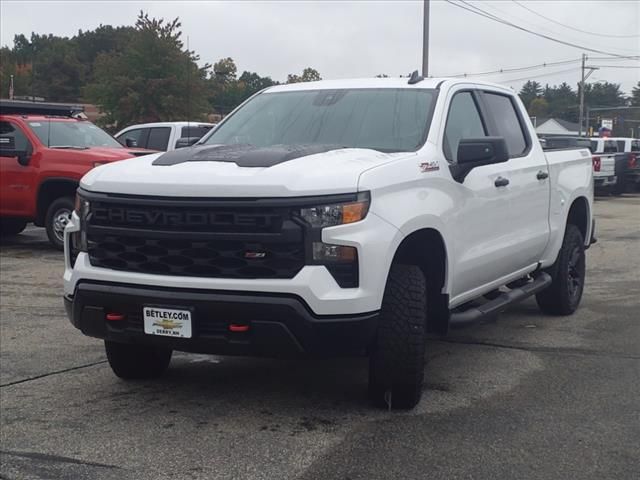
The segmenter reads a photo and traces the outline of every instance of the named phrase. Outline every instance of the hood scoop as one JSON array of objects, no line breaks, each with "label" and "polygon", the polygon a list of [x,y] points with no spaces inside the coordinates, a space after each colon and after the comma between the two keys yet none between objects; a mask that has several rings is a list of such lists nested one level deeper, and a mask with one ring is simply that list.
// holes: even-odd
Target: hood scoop
[{"label": "hood scoop", "polygon": [[269,167],[305,156],[336,150],[344,147],[333,145],[277,145],[269,147],[258,147],[246,144],[236,144],[232,145],[202,145],[180,149],[165,153],[151,163],[156,166],[170,166],[187,162],[231,162],[236,164],[240,167]]}]

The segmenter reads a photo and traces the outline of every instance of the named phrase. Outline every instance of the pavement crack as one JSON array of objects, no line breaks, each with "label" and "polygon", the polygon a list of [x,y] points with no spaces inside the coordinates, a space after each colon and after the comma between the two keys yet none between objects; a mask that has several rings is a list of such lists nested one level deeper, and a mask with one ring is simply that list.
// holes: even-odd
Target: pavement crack
[{"label": "pavement crack", "polygon": [[109,469],[122,469],[119,466],[99,463],[95,462],[89,462],[67,457],[56,455],[33,452],[26,452],[14,451],[0,450],[0,454],[43,461],[49,462],[73,464],[85,466],[106,468]]},{"label": "pavement crack", "polygon": [[443,339],[441,338],[432,340],[434,341],[453,344],[474,345],[516,350],[538,353],[544,353],[564,355],[590,356],[599,357],[605,357],[625,359],[636,360],[640,360],[640,355],[636,355],[614,352],[605,352],[601,351],[567,347],[559,347],[529,346],[517,345],[495,342],[460,339]]},{"label": "pavement crack", "polygon": [[11,386],[32,381],[51,376],[69,372],[98,365],[103,364],[107,362],[107,360],[103,360],[99,361],[64,369],[50,372],[43,374],[30,377],[3,384],[0,384],[0,388],[5,387]]}]

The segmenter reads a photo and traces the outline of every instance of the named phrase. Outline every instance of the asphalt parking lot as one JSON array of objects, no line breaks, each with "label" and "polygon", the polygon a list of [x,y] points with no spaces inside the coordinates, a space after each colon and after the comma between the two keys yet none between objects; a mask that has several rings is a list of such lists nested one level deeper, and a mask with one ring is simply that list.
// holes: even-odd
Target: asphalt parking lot
[{"label": "asphalt parking lot", "polygon": [[573,317],[557,318],[541,316],[533,300],[526,301],[492,321],[455,332],[445,340],[433,339],[428,343],[426,392],[419,406],[411,412],[388,412],[371,409],[366,402],[366,361],[362,359],[283,361],[176,354],[167,375],[160,380],[129,383],[112,376],[100,342],[83,336],[67,321],[62,304],[62,255],[48,247],[43,230],[34,228],[0,245],[0,402],[1,478],[10,479],[391,479],[444,478],[638,479],[640,467],[640,195],[602,198],[595,203],[599,242],[588,251],[588,278],[582,306]]}]

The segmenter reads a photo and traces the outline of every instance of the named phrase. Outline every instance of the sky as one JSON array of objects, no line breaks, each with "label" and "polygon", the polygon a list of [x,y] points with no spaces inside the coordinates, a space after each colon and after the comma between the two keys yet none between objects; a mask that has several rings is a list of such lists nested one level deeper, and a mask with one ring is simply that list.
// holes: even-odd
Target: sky
[{"label": "sky", "polygon": [[[421,68],[423,1],[326,1],[169,1],[30,1],[0,0],[0,44],[12,47],[14,35],[35,33],[73,36],[79,30],[92,30],[101,24],[132,25],[141,9],[158,18],[180,18],[184,37],[204,62],[213,63],[223,57],[233,57],[240,73],[245,69],[283,82],[289,73],[300,73],[306,67],[314,67],[326,79],[369,77],[384,73],[391,76],[404,75]],[[570,60],[575,62],[524,71],[505,72],[477,77],[484,80],[498,82],[518,89],[529,77],[543,84],[558,84],[565,81],[575,87],[581,78],[580,59],[583,51],[594,58],[606,56],[550,41],[466,11],[443,0],[431,0],[430,15],[429,72],[430,76],[445,76],[466,73],[470,74]],[[640,36],[621,38],[609,35],[640,35],[640,1],[528,0],[467,0],[467,4],[533,31],[584,47],[620,55],[640,55]],[[600,66],[587,81],[608,81],[622,84],[622,90],[629,94],[640,78],[639,61],[620,58],[587,60],[587,65]]]}]

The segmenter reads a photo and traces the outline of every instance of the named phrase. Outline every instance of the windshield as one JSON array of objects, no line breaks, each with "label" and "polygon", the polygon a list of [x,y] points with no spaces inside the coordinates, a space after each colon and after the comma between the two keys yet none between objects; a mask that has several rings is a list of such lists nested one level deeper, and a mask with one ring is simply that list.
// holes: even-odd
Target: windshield
[{"label": "windshield", "polygon": [[425,140],[431,111],[435,96],[435,90],[408,89],[353,89],[297,91],[260,94],[251,100],[216,129],[203,143],[208,144],[248,144],[259,147],[268,147],[276,145],[333,145],[350,148],[368,148],[387,152],[416,150]]},{"label": "windshield", "polygon": [[95,125],[87,121],[65,121],[46,120],[34,122],[36,121],[29,122],[29,126],[43,144],[52,148],[58,147],[75,148],[106,147],[122,148],[122,145],[118,143],[115,139]]}]

